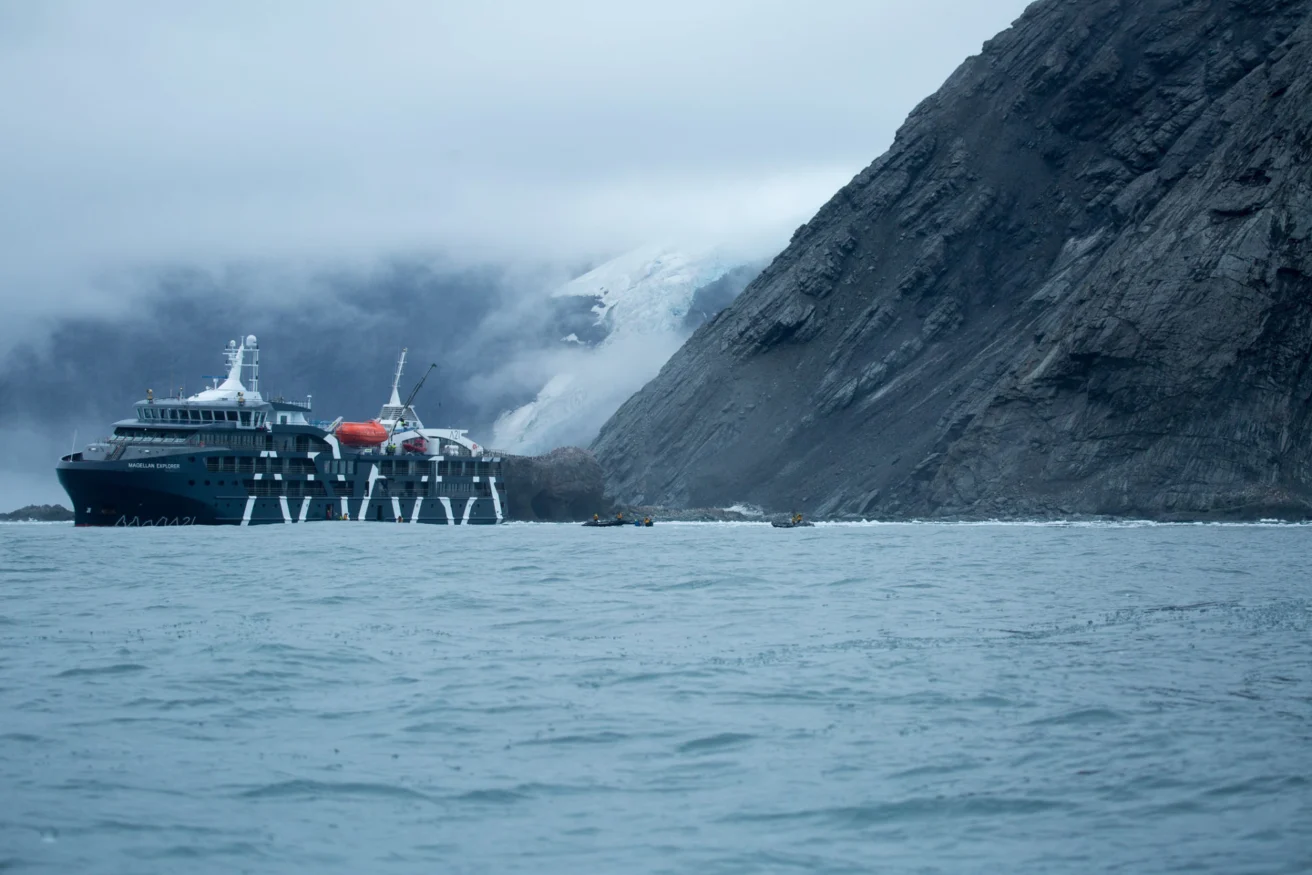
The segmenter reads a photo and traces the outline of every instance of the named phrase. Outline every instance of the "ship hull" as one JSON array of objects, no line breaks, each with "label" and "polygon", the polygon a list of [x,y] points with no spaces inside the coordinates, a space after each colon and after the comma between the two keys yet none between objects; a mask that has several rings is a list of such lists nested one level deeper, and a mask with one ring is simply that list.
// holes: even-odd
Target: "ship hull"
[{"label": "ship hull", "polygon": [[[61,461],[56,472],[73,505],[76,526],[124,527],[207,525],[233,525],[294,524],[313,522],[395,522],[446,525],[498,524],[501,520],[500,503],[487,496],[393,495],[363,482],[350,489],[342,489],[342,480],[330,485],[356,495],[253,495],[238,486],[240,479],[217,477],[204,469],[203,459],[189,465],[183,456],[177,463],[157,463],[166,470],[136,470],[122,463]],[[262,482],[276,489],[291,481],[269,481]]]}]

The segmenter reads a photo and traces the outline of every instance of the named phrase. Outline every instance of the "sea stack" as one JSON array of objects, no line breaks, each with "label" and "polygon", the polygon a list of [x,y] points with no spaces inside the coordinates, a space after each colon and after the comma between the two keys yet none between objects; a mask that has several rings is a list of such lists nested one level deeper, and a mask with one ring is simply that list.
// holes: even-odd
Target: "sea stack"
[{"label": "sea stack", "polygon": [[612,500],[625,504],[722,507],[739,501],[816,516],[979,518],[1107,515],[1170,519],[1304,518],[1312,512],[1312,0],[1040,0],[911,113],[891,148],[832,198],[729,309],[701,328],[652,381],[613,415],[594,444]]}]

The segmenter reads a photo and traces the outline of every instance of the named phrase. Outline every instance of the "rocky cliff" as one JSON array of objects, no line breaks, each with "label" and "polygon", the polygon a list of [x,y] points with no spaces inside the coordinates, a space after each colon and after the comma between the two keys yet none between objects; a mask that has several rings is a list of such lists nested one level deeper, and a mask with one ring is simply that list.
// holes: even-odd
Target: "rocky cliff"
[{"label": "rocky cliff", "polygon": [[734,305],[699,330],[653,381],[615,413],[594,444],[614,500],[629,504],[704,506],[744,502],[823,515],[979,517],[1102,514],[1169,518],[1303,517],[1312,508],[1312,0],[1040,0],[910,115],[891,148],[827,203]]},{"label": "rocky cliff", "polygon": [[604,477],[601,467],[590,452],[576,447],[562,447],[540,456],[521,456],[509,455],[504,457],[504,473],[507,495],[506,517],[513,521],[542,522],[582,521],[591,518],[594,513],[609,513],[610,505],[604,498]]}]

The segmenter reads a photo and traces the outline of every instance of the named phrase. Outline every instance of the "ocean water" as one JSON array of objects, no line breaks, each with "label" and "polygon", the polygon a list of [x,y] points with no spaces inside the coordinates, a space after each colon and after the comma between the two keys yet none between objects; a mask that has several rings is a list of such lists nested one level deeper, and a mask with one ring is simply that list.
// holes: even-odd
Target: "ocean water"
[{"label": "ocean water", "polygon": [[466,528],[322,524],[244,529],[79,530],[59,525],[0,525],[0,871],[51,872],[767,873],[772,872],[1306,872],[1312,869],[1312,527],[1277,526],[866,525],[784,531],[758,525],[676,525],[610,530],[543,525]]}]

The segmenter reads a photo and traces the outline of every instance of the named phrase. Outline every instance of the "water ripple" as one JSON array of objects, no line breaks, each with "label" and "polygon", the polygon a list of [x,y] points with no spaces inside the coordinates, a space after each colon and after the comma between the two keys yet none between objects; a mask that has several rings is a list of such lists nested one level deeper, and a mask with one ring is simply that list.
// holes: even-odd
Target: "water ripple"
[{"label": "water ripple", "polygon": [[431,802],[436,800],[420,792],[399,785],[361,782],[329,782],[295,779],[249,789],[236,794],[243,798],[254,799],[287,798],[292,797],[314,800],[337,797],[370,797]]},{"label": "water ripple", "polygon": [[[0,869],[44,871],[347,872],[736,872],[997,871],[1067,875],[1092,871],[1301,872],[1312,844],[1312,543],[1306,527],[1086,525],[833,525],[783,535],[767,526],[669,525],[608,538],[572,525],[469,528],[310,526],[115,532],[52,526],[0,526]],[[233,573],[231,555],[258,557],[250,573]]]}]

